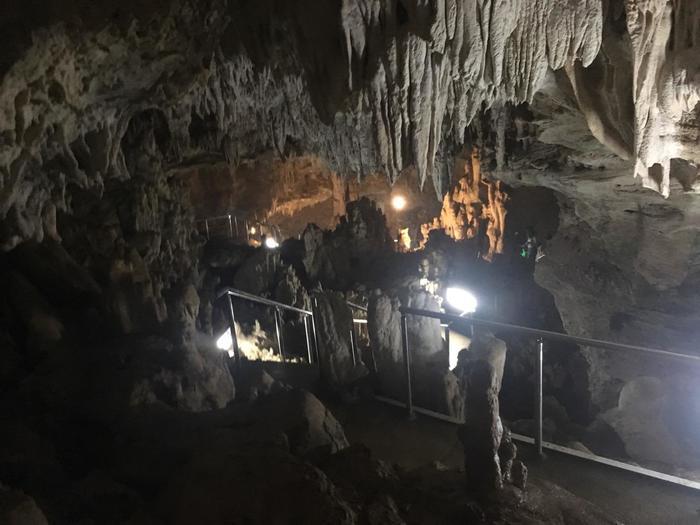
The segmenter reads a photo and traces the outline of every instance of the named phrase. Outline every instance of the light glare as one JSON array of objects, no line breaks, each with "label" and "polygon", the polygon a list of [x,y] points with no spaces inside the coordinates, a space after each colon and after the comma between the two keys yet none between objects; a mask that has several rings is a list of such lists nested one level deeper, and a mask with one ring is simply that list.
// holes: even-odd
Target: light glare
[{"label": "light glare", "polygon": [[392,199],[391,203],[393,208],[397,210],[402,210],[406,207],[407,203],[406,198],[401,195],[397,195],[392,198]]},{"label": "light glare", "polygon": [[218,339],[216,342],[216,345],[218,349],[225,351],[232,349],[233,343],[232,335],[229,327]]},{"label": "light glare", "polygon": [[273,238],[268,236],[265,240],[265,246],[270,249],[274,249],[278,247],[279,247],[279,243]]},{"label": "light glare", "polygon": [[449,304],[462,312],[462,315],[475,312],[477,308],[477,298],[470,292],[461,288],[451,287],[446,290],[446,299]]}]

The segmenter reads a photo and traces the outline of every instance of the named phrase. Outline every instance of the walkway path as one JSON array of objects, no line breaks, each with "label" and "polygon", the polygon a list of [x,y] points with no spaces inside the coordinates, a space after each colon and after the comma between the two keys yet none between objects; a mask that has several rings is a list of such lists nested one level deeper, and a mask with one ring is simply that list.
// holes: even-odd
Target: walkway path
[{"label": "walkway path", "polygon": [[[528,447],[519,443],[519,447],[532,476],[546,479],[595,504],[613,518],[630,525],[700,525],[700,492],[560,454],[549,452],[546,461],[535,461]],[[380,458],[410,469],[438,460],[449,467],[460,467],[463,461],[461,447],[456,435],[456,426],[419,415],[415,421],[409,421],[402,410],[376,402],[366,402],[355,405],[332,407],[333,412],[342,424],[350,441],[364,443]]]}]

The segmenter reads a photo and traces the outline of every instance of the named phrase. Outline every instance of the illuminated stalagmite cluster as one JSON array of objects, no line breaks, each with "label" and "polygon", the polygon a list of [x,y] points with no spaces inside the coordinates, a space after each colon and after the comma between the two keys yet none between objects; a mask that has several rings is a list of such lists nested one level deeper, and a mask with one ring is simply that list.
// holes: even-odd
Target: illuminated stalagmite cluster
[{"label": "illuminated stalagmite cluster", "polygon": [[491,261],[494,255],[504,252],[503,238],[506,222],[506,203],[508,199],[500,181],[483,178],[478,151],[474,150],[469,159],[461,160],[455,168],[458,177],[463,174],[458,180],[454,188],[445,195],[441,212],[433,221],[422,226],[423,244],[427,241],[432,230],[442,230],[448,236],[456,240],[472,239],[480,235],[484,236],[482,258]]}]

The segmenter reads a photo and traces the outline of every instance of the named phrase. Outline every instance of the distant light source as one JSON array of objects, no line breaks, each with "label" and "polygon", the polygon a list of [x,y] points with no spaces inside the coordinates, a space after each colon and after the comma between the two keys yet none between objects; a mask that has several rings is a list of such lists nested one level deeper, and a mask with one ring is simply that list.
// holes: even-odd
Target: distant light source
[{"label": "distant light source", "polygon": [[257,234],[256,233],[256,229],[253,225],[253,227],[251,227],[249,231],[251,235]]},{"label": "distant light source", "polygon": [[267,237],[265,240],[265,246],[269,249],[274,249],[279,247],[279,243],[272,237]]},{"label": "distant light source", "polygon": [[233,340],[231,330],[229,327],[217,340],[216,343],[217,348],[223,351],[227,351],[230,357],[233,357],[234,354],[233,349]]},{"label": "distant light source", "polygon": [[446,290],[446,299],[449,304],[460,311],[462,315],[475,312],[478,304],[476,297],[470,292],[461,288],[451,287]]},{"label": "distant light source", "polygon": [[405,197],[401,195],[396,195],[392,198],[391,203],[392,207],[396,210],[402,210],[406,207],[407,203],[407,201]]}]

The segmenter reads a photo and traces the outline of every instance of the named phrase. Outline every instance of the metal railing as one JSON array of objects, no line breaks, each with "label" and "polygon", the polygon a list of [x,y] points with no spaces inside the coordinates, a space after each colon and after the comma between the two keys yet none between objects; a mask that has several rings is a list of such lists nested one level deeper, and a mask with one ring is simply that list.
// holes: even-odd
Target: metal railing
[{"label": "metal railing", "polygon": [[318,362],[318,339],[315,320],[313,311],[299,308],[232,288],[226,288],[218,294],[217,300],[226,296],[230,319],[230,326],[234,357],[235,361],[240,361],[240,352],[235,329],[236,318],[234,308],[233,299],[238,298],[246,301],[271,307],[273,308],[276,337],[281,361],[286,362],[284,347],[284,340],[282,310],[294,312],[301,315],[303,320],[307,354],[309,364],[314,362],[312,354],[312,339]]},{"label": "metal railing", "polygon": [[260,221],[255,218],[251,220],[246,214],[232,212],[227,214],[202,218],[195,221],[198,226],[200,233],[204,234],[207,240],[214,238],[225,238],[242,240],[249,244],[253,240],[259,241],[263,234],[271,236],[281,242],[282,234],[279,226]]},{"label": "metal railing", "polygon": [[409,418],[414,418],[416,412],[438,419],[462,425],[463,421],[453,417],[413,405],[411,360],[408,335],[408,315],[437,319],[443,323],[457,323],[494,329],[500,331],[537,337],[537,344],[535,364],[535,435],[530,437],[512,433],[514,439],[534,445],[539,456],[543,456],[544,448],[588,460],[593,461],[647,476],[700,490],[700,483],[687,479],[653,470],[543,441],[543,366],[545,341],[558,341],[615,351],[636,352],[676,359],[694,363],[700,363],[700,356],[678,353],[665,350],[611,342],[520,326],[468,317],[464,317],[438,312],[405,307],[401,307],[401,334],[406,384],[406,402],[402,403],[388,398],[376,397],[381,401],[394,405],[403,406],[408,410]]},{"label": "metal railing", "polygon": [[[350,335],[351,353],[354,366],[357,365],[358,358],[362,358],[361,357],[358,347],[359,347],[358,340],[359,340],[358,333],[358,325],[367,325],[367,319],[355,318],[353,315],[353,323],[350,329]],[[363,312],[366,315],[368,311],[367,307],[354,303],[350,301],[346,301],[346,304],[352,309]],[[376,361],[373,359],[374,372],[376,372]]]}]

